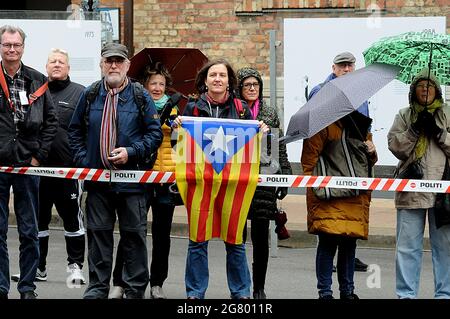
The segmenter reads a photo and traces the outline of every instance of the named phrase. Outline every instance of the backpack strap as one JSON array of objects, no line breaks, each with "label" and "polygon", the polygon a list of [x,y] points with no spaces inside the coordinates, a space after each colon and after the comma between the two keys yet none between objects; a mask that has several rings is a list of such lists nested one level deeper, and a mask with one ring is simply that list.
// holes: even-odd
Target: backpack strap
[{"label": "backpack strap", "polygon": [[244,108],[243,110],[242,101],[240,99],[236,98],[234,98],[234,102],[236,109],[236,110],[238,114],[240,119],[244,118],[245,112]]},{"label": "backpack strap", "polygon": [[145,108],[144,91],[144,87],[138,82],[134,82],[130,83],[133,85],[133,90],[134,98],[136,103],[139,108],[141,118],[142,122],[145,116]]},{"label": "backpack strap", "polygon": [[[143,122],[145,112],[145,105],[144,92],[143,94],[144,88],[140,83],[136,82],[132,82],[134,99],[139,109],[140,117]],[[99,93],[102,80],[98,80],[91,85],[89,90],[86,96],[86,101],[87,101],[85,113],[85,122],[87,128],[89,114],[90,110],[90,106],[93,102]]]},{"label": "backpack strap", "polygon": [[198,109],[197,104],[194,104],[192,115],[192,116],[197,117],[199,116],[199,112]]},{"label": "backpack strap", "polygon": [[84,115],[84,120],[86,128],[86,132],[88,127],[89,121],[90,106],[93,101],[94,101],[100,90],[101,80],[98,80],[91,85],[86,95],[86,107]]},{"label": "backpack strap", "polygon": [[33,93],[32,92],[29,96],[29,105],[31,106],[34,102],[35,101],[41,96],[45,93],[48,88],[48,81],[47,81]]}]

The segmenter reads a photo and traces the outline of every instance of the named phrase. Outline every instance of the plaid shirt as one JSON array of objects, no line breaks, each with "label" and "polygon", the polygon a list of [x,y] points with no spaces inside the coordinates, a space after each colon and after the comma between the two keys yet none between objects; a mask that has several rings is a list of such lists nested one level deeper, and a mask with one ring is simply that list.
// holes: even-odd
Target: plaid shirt
[{"label": "plaid shirt", "polygon": [[25,113],[29,110],[29,105],[22,106],[20,102],[20,98],[19,93],[21,91],[25,91],[25,82],[23,70],[22,65],[21,66],[14,76],[12,77],[8,74],[4,68],[3,69],[7,83],[10,93],[10,98],[15,108],[14,121],[16,125],[19,121],[24,122]]}]

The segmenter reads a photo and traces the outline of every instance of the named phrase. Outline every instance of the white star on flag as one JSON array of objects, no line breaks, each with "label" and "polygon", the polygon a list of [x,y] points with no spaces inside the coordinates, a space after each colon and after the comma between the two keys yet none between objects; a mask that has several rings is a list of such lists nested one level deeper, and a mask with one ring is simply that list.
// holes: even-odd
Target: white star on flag
[{"label": "white star on flag", "polygon": [[208,139],[212,141],[212,146],[210,151],[210,155],[211,154],[215,151],[220,149],[221,150],[228,155],[229,155],[228,147],[227,146],[228,142],[229,142],[236,138],[238,136],[232,135],[225,135],[222,126],[220,126],[220,127],[216,133],[217,134],[204,134]]}]

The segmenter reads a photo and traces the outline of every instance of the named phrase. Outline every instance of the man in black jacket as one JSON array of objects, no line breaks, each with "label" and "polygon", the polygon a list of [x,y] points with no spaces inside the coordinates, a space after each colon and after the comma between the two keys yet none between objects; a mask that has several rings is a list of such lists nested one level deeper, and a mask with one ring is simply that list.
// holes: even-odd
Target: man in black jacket
[{"label": "man in black jacket", "polygon": [[[39,247],[40,253],[39,264],[36,276],[36,281],[47,281],[47,275],[46,260],[48,252],[49,232],[49,224],[51,220],[53,204],[63,221],[68,263],[67,271],[69,275],[67,282],[74,284],[85,284],[85,279],[82,271],[85,251],[85,231],[83,221],[83,213],[80,206],[81,198],[81,186],[78,180],[54,178],[50,177],[41,177],[39,188],[39,215],[38,219],[39,233]],[[52,49],[48,57],[46,68],[48,76],[50,92],[57,111],[59,126],[50,150],[46,166],[53,167],[72,167],[73,163],[71,151],[68,140],[67,130],[76,105],[84,87],[77,83],[71,82],[69,75],[70,66],[68,52],[61,49]],[[15,281],[19,281],[20,273],[10,277]]]},{"label": "man in black jacket", "polygon": [[[46,159],[58,127],[55,108],[50,93],[47,89],[47,80],[45,76],[37,71],[24,65],[21,61],[24,50],[25,33],[20,28],[7,25],[0,27],[2,68],[0,75],[1,90],[0,95],[0,166],[40,166]],[[10,190],[11,186],[14,193],[14,209],[17,221],[20,241],[20,254],[19,261],[21,276],[17,287],[22,299],[36,299],[34,282],[39,261],[38,230],[37,217],[39,186],[39,177],[30,175],[0,173],[0,299],[7,299],[10,287],[9,274],[9,263],[6,237],[7,239]]]}]

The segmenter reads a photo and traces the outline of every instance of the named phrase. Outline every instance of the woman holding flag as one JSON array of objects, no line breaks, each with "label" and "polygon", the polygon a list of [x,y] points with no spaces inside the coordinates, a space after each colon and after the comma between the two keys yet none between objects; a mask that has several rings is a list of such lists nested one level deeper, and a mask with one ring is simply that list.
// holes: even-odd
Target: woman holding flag
[{"label": "woman holding flag", "polygon": [[[251,114],[247,104],[234,96],[234,92],[237,87],[237,77],[230,64],[224,58],[207,63],[199,72],[196,79],[196,88],[200,95],[198,99],[187,104],[183,114],[185,116],[231,119],[251,119]],[[193,239],[191,235],[188,248],[185,279],[187,299],[204,299],[207,288],[209,278],[208,261],[208,238],[202,237]],[[250,299],[250,292],[251,280],[246,257],[245,244],[242,240],[243,231],[239,232],[233,242],[225,240],[227,267],[227,280],[232,299]],[[266,133],[269,129],[263,122],[259,122],[259,130]],[[174,122],[174,127],[182,125],[183,117],[177,117]],[[205,212],[201,211],[200,214],[204,213],[211,217],[215,212]],[[200,200],[204,200],[207,195],[205,191]],[[209,204],[210,210],[214,210],[214,204]],[[193,216],[189,215],[191,229]],[[249,207],[250,202],[244,203],[243,207]],[[224,135],[225,140],[228,141],[230,135]],[[240,212],[246,215],[249,209]],[[177,169],[177,185],[178,183],[178,167]],[[182,194],[182,186],[178,185]],[[245,218],[242,223],[245,225]],[[177,147],[181,147],[178,142]]]}]

